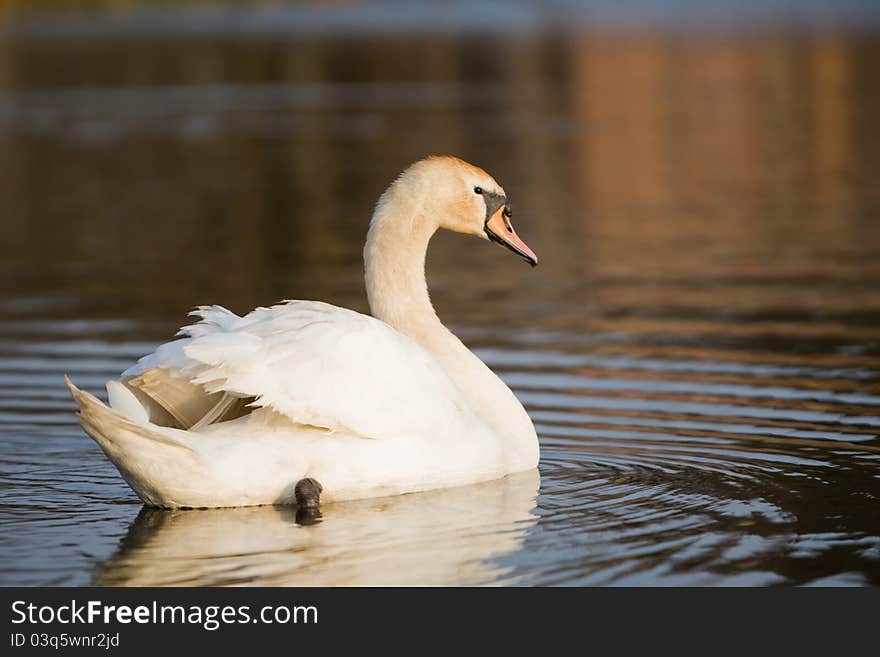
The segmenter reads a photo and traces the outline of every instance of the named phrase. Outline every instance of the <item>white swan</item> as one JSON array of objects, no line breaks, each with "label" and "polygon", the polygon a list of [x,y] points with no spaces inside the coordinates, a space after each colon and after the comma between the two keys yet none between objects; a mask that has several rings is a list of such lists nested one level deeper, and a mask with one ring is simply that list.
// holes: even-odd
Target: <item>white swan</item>
[{"label": "white swan", "polygon": [[[240,317],[219,306],[202,307],[192,313],[202,320],[181,330],[184,338],[164,344],[107,385],[110,407],[68,382],[84,430],[95,440],[146,505],[165,507],[213,507],[314,502],[322,486],[324,502],[389,495],[480,482],[536,467],[539,443],[531,420],[509,388],[438,320],[428,297],[424,268],[427,244],[438,227],[499,242],[535,266],[537,258],[512,229],[505,191],[485,171],[453,157],[429,157],[410,166],[382,195],[373,214],[364,251],[366,286],[372,317],[319,302],[290,301]],[[318,490],[297,488],[297,483],[316,483]]]}]

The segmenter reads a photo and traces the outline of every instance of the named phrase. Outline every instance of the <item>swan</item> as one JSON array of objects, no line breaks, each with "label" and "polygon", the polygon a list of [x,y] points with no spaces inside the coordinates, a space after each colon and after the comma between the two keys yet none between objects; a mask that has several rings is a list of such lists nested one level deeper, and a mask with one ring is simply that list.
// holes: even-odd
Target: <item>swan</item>
[{"label": "swan", "polygon": [[109,405],[65,379],[77,406],[79,421],[146,506],[199,508],[286,504],[317,509],[319,503],[393,495],[477,483],[536,468],[539,455],[538,439],[530,417],[510,389],[439,320],[430,301],[425,278],[425,256],[431,236],[441,228],[498,242],[535,267],[538,258],[513,229],[505,190],[485,171],[453,156],[430,156],[411,165],[382,194],[372,216],[364,249],[366,292],[372,316],[316,301],[287,301],[239,316],[220,306],[201,306],[191,313],[199,321],[181,329],[176,340],[163,344],[106,385]]}]

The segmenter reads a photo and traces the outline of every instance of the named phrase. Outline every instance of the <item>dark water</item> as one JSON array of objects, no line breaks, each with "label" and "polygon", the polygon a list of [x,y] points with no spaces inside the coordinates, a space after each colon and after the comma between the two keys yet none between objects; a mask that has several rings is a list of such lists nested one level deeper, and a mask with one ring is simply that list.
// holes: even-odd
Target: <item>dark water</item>
[{"label": "dark water", "polygon": [[[285,11],[254,26],[209,9],[178,22],[162,11],[51,15],[52,21],[7,17],[0,30],[0,584],[729,584],[880,585],[880,37],[869,29],[699,31],[559,28],[492,21],[479,11],[475,29],[358,29]],[[373,203],[390,179],[410,162],[432,152],[459,154],[496,174],[514,201],[520,233],[542,258],[534,272],[501,249],[456,235],[438,235],[429,254],[429,282],[439,315],[513,387],[536,423],[543,444],[540,472],[467,488],[327,506],[322,523],[301,528],[289,510],[270,508],[175,512],[146,511],[96,446],[78,429],[62,374],[93,391],[175,331],[193,305],[218,302],[240,312],[285,298],[321,299],[365,311],[360,250]]]}]

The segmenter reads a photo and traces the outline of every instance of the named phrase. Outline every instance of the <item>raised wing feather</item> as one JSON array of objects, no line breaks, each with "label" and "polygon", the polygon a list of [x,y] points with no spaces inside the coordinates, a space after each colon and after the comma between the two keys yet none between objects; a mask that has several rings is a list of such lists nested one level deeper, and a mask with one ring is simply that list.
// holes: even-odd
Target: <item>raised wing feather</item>
[{"label": "raised wing feather", "polygon": [[451,430],[469,411],[456,386],[435,360],[416,343],[377,319],[320,302],[292,301],[268,308],[259,308],[241,318],[220,307],[201,308],[194,312],[203,320],[180,331],[186,338],[163,345],[125,375],[138,376],[156,366],[202,387],[208,394],[223,394],[252,399],[251,406],[268,406],[295,422],[346,431],[365,438],[384,439]]}]

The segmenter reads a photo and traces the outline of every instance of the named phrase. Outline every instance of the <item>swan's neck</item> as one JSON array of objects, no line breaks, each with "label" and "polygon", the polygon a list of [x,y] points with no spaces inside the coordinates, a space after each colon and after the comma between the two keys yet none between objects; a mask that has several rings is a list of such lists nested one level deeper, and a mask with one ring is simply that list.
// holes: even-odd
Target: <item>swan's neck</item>
[{"label": "swan's neck", "polygon": [[381,200],[372,221],[364,251],[367,296],[372,314],[417,342],[437,360],[464,394],[475,412],[507,440],[521,443],[524,461],[536,458],[537,441],[532,423],[522,406],[505,384],[452,333],[441,323],[430,301],[425,276],[425,261],[428,244],[438,226],[426,213],[426,205],[392,197]]},{"label": "swan's neck", "polygon": [[366,290],[371,313],[394,328],[420,342],[446,330],[439,320],[430,301],[425,276],[425,262],[428,243],[436,230],[436,224],[423,215],[423,208],[417,204],[407,204],[408,218],[401,220],[393,211],[401,203],[386,203],[377,208],[370,226],[364,251]]}]

